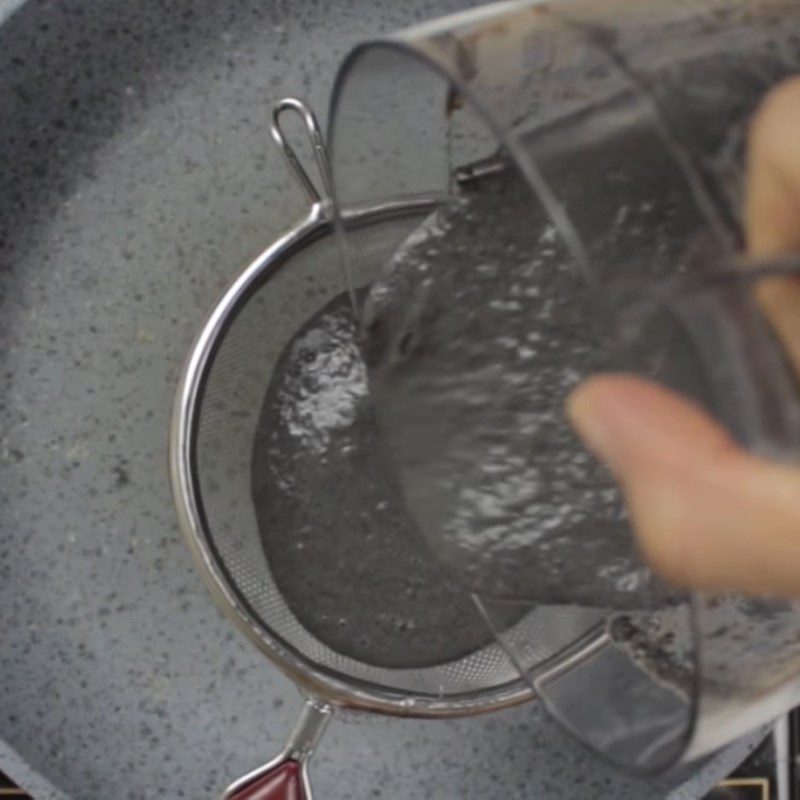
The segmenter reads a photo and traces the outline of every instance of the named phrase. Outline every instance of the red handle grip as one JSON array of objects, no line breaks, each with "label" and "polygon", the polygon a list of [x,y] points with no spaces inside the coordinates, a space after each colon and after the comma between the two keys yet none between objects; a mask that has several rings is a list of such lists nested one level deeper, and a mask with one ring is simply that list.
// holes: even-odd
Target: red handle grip
[{"label": "red handle grip", "polygon": [[246,785],[238,789],[232,794],[226,796],[226,800],[307,800],[303,784],[302,766],[296,761],[288,760],[277,765],[272,769],[256,777]]}]

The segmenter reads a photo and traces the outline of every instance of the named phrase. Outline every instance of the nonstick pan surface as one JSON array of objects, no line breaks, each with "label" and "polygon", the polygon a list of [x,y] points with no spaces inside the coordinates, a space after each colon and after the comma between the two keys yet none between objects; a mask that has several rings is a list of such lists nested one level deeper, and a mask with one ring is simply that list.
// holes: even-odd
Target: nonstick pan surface
[{"label": "nonstick pan surface", "polygon": [[[457,0],[315,2],[29,0],[0,24],[0,596],[0,767],[37,792],[37,798],[206,798],[277,749],[301,702],[293,688],[217,612],[177,532],[166,472],[166,438],[175,382],[192,337],[221,288],[304,209],[305,204],[268,139],[271,102],[286,94],[304,95],[324,118],[335,65],[356,40],[455,9]],[[626,779],[588,755],[543,715],[528,708],[449,724],[383,720],[333,726],[316,760],[315,785],[320,798],[418,797],[467,798],[697,798],[742,759],[749,743],[736,745],[690,776],[675,776],[654,788]],[[0,2],[0,21],[13,5]]]}]

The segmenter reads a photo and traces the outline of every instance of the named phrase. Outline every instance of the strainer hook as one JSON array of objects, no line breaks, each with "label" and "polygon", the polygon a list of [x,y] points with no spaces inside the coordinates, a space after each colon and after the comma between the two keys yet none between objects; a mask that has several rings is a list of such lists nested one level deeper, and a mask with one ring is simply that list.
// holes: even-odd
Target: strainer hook
[{"label": "strainer hook", "polygon": [[[289,167],[307,195],[314,204],[320,203],[332,196],[331,172],[324,139],[318,122],[314,113],[302,100],[292,97],[282,98],[275,106],[272,115],[271,136],[280,149]],[[322,182],[323,194],[321,194],[307,173],[296,153],[287,140],[281,125],[281,116],[286,111],[293,111],[302,117],[313,151]]]}]

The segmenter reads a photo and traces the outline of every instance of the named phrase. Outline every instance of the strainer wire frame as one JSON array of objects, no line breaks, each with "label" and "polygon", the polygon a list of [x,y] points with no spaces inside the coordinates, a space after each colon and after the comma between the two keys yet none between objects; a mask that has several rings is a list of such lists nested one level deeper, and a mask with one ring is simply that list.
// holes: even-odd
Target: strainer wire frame
[{"label": "strainer wire frame", "polygon": [[397,198],[349,207],[336,215],[331,197],[319,194],[290,146],[284,140],[277,117],[288,108],[303,115],[326,192],[331,191],[326,157],[316,121],[305,103],[288,97],[275,106],[272,135],[311,202],[308,215],[269,246],[224,291],[193,343],[177,389],[170,434],[169,469],[179,526],[212,597],[224,614],[302,691],[335,707],[405,717],[441,718],[476,715],[514,706],[534,698],[532,687],[521,679],[493,687],[443,697],[390,689],[355,678],[343,679],[340,674],[309,659],[271,630],[238,587],[217,548],[205,513],[198,471],[197,445],[201,406],[205,387],[219,347],[241,308],[295,253],[324,237],[336,235],[337,223],[351,230],[407,215],[420,215],[432,211],[440,198],[436,195]]}]

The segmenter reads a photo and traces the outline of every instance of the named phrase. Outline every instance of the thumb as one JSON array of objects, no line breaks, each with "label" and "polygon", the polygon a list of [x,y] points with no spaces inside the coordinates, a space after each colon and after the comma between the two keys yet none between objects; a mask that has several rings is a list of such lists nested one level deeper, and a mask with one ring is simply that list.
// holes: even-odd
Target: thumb
[{"label": "thumb", "polygon": [[590,450],[608,465],[620,480],[642,551],[652,566],[669,580],[682,586],[719,591],[733,590],[790,597],[800,595],[800,470],[756,457],[740,448],[721,426],[690,401],[666,389],[632,376],[606,375],[591,378],[571,393],[566,410],[575,428]]}]

